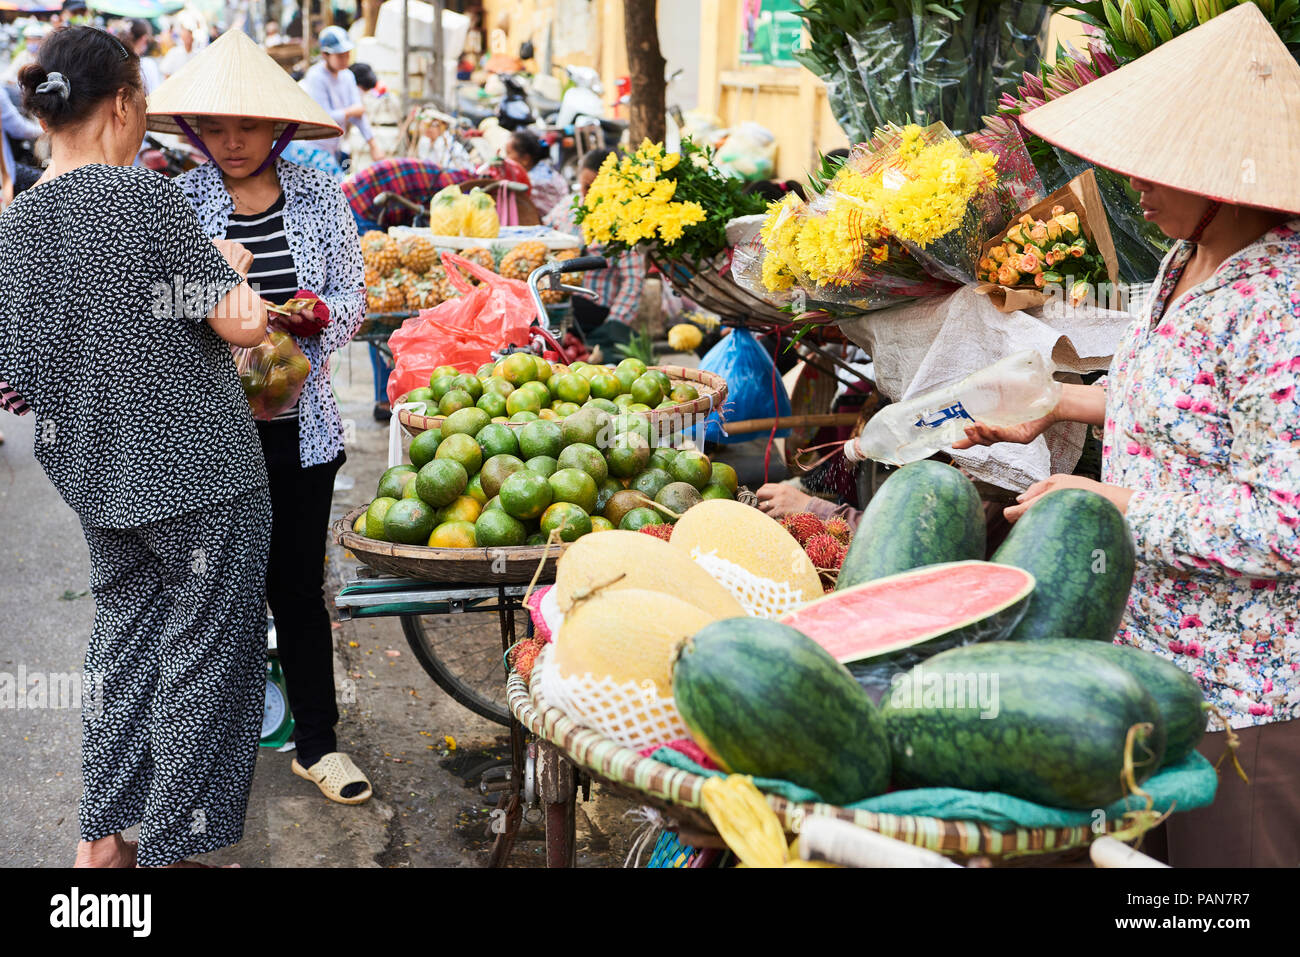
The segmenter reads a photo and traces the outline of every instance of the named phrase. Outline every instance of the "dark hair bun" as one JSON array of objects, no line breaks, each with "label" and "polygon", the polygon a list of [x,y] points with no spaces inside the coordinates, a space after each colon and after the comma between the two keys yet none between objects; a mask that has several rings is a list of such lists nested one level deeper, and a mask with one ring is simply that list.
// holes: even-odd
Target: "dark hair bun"
[{"label": "dark hair bun", "polygon": [[38,93],[38,88],[45,84],[49,78],[47,70],[36,61],[25,66],[20,70],[18,80],[23,93],[23,105],[28,112],[52,127],[57,125],[60,118],[70,110],[70,97],[66,98],[57,89]]},{"label": "dark hair bun", "polygon": [[[86,26],[72,26],[60,30],[43,40],[34,62],[24,67],[19,74],[24,108],[53,130],[82,123],[98,109],[101,103],[127,88],[143,93],[138,58],[119,41],[105,31]],[[47,82],[55,72],[63,77],[63,82],[52,86]]]}]

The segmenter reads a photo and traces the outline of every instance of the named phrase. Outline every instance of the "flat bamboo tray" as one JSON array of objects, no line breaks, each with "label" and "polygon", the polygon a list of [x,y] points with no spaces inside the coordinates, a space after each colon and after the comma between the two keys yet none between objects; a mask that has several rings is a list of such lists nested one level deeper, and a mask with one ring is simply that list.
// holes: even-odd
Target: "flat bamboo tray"
[{"label": "flat bamboo tray", "polygon": [[[699,394],[697,399],[674,406],[668,409],[645,412],[631,413],[648,419],[652,425],[675,416],[705,415],[713,411],[721,410],[726,398],[728,390],[726,381],[716,374],[701,370],[675,366],[655,366],[650,368],[664,372],[671,380],[685,382],[694,386]],[[406,408],[397,412],[399,421],[408,434],[414,436],[429,429],[440,427],[445,417],[441,415],[428,416],[417,414]],[[521,428],[525,423],[507,423],[513,427]]]},{"label": "flat bamboo tray", "polygon": [[[699,801],[705,778],[640,755],[597,731],[581,726],[542,698],[537,677],[550,650],[545,650],[534,667],[530,684],[512,670],[507,685],[508,703],[517,720],[532,733],[552,743],[571,760],[616,789],[660,811],[673,829],[720,839]],[[825,804],[796,803],[768,793],[767,800],[788,833],[797,834],[804,818],[811,815],[832,817],[896,839],[960,859],[983,858],[1004,860],[1031,855],[1064,855],[1087,846],[1096,836],[1088,826],[1000,831],[984,823],[911,816],[888,815]],[[1106,822],[1109,829],[1117,822]]]},{"label": "flat bamboo tray", "polygon": [[538,584],[555,582],[556,563],[568,545],[532,546],[481,548],[435,548],[378,541],[353,532],[353,525],[367,507],[361,506],[351,511],[332,525],[332,534],[335,542],[351,551],[359,561],[378,571],[396,576],[438,582],[486,584],[517,584],[530,582],[545,557],[545,564],[538,578]]}]

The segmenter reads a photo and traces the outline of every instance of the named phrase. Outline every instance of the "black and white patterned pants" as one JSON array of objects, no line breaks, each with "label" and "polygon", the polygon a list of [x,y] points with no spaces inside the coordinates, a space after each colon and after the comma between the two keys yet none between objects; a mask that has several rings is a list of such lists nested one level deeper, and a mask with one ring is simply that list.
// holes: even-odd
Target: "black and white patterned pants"
[{"label": "black and white patterned pants", "polygon": [[142,528],[119,530],[83,526],[92,561],[91,585],[96,604],[93,632],[86,654],[87,678],[102,683],[96,706],[83,710],[83,796],[80,807],[81,838],[92,842],[140,822],[139,864],[160,866],[239,842],[258,748],[264,701],[266,649],[265,584],[271,520],[269,493],[263,490]]}]

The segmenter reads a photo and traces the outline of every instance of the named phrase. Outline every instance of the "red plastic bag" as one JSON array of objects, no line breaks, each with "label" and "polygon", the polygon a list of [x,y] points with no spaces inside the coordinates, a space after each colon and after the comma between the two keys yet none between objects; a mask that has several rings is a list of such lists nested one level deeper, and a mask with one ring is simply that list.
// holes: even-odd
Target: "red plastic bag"
[{"label": "red plastic bag", "polygon": [[[530,337],[529,328],[537,314],[525,282],[502,277],[473,262],[450,253],[444,253],[441,258],[450,282],[464,294],[459,298],[448,300],[407,320],[390,336],[389,345],[394,357],[394,367],[388,381],[387,392],[390,402],[395,402],[412,389],[428,385],[431,374],[439,366],[450,365],[470,374],[491,359],[491,353],[508,345],[526,346]],[[462,271],[480,280],[480,285],[474,286],[465,279]]]}]

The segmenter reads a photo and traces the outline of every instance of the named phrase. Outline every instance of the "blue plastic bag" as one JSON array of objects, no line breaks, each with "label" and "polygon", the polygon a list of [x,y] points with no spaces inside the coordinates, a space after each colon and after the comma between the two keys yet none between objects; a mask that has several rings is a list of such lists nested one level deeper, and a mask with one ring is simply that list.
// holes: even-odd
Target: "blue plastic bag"
[{"label": "blue plastic bag", "polygon": [[[706,442],[728,444],[750,441],[755,438],[754,434],[727,435],[719,423],[776,417],[786,418],[791,415],[790,401],[783,382],[770,355],[749,331],[742,329],[734,329],[720,341],[701,359],[700,369],[720,375],[727,382],[728,394],[720,415],[716,410],[708,415],[704,428]],[[789,435],[789,429],[781,429],[775,435],[783,438]]]}]

